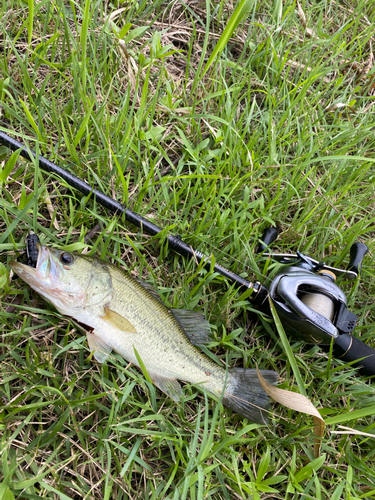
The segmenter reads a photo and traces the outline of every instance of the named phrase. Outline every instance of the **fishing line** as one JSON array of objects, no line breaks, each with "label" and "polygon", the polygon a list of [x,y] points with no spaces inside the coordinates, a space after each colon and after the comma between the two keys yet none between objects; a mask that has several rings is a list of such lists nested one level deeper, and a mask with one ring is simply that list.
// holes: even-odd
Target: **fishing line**
[{"label": "fishing line", "polygon": [[[152,222],[131,210],[81,179],[43,157],[39,156],[39,164],[45,171],[59,175],[71,187],[76,189],[86,196],[93,196],[98,203],[116,214],[123,214],[128,222],[132,223],[149,235],[155,236],[163,232],[163,229]],[[210,257],[195,249],[182,240],[181,236],[175,236],[171,234],[167,234],[168,246],[181,255],[193,258],[199,263],[203,262],[204,267],[208,268],[212,271],[217,272],[244,291],[250,289],[256,292],[256,296],[260,296],[258,292],[264,289],[259,282],[253,283],[219,264],[212,262]],[[21,156],[29,160],[33,161],[36,155],[31,149],[26,149],[21,143],[0,131],[0,142],[13,151],[19,150]]]},{"label": "fishing line", "polygon": [[[163,232],[163,228],[158,226],[145,217],[138,214],[73,174],[43,157],[39,154],[38,159],[39,167],[48,172],[57,175],[65,181],[69,187],[77,190],[86,196],[95,198],[97,203],[103,206],[118,215],[123,214],[126,220],[142,230],[147,234],[155,236]],[[257,298],[262,296],[261,290],[266,291],[259,281],[253,283],[228,269],[215,261],[215,264],[211,262],[212,257],[204,254],[182,240],[180,235],[174,235],[169,232],[167,238],[169,247],[181,255],[192,258],[198,263],[203,262],[204,267],[226,278],[231,282],[244,291],[248,289],[254,290]],[[20,150],[20,155],[33,162],[36,155],[31,149],[26,149],[21,143],[0,131],[0,142],[13,151]],[[257,271],[251,265],[245,264],[235,257],[225,252],[221,251],[214,245],[206,243],[203,239],[183,227],[184,232],[192,236],[205,245],[215,249],[222,254],[233,259],[256,275]],[[150,213],[154,213],[161,217],[153,208]],[[265,275],[259,272],[259,273],[264,279],[268,279]],[[263,293],[263,300],[266,298]]]},{"label": "fishing line", "polygon": [[[169,210],[169,214],[162,216],[157,210],[150,206],[147,206],[147,215],[143,217],[147,217],[154,215],[158,224],[161,220],[163,224],[167,224],[177,227],[179,231],[197,240],[206,247],[211,248],[223,257],[238,264],[243,268],[243,272],[249,271],[249,272],[262,278],[262,282],[266,283],[272,281],[272,278],[262,272],[249,264],[229,253],[221,249],[211,242],[207,242],[204,238],[191,231],[185,226],[181,226],[179,220],[179,213],[173,212],[172,213],[176,219],[172,219]],[[242,248],[246,248],[247,245],[254,247],[261,241],[261,238],[254,239],[254,242],[248,243],[248,239],[245,243],[241,237]],[[290,265],[290,263],[284,262],[284,263],[273,261],[272,267],[267,269],[274,271],[276,265],[276,272],[280,272],[277,270],[284,265]],[[261,252],[254,251],[249,254],[245,251],[246,260],[257,257],[262,257]],[[131,200],[132,206],[142,210],[142,203],[134,197]],[[164,198],[160,203],[160,205],[167,209],[167,202]],[[120,198],[122,193],[117,189],[115,189],[116,196]],[[232,235],[221,235],[223,239],[228,240]],[[168,179],[168,182],[182,180],[178,177],[172,179]],[[272,260],[272,255],[267,255],[262,258],[264,259]],[[292,254],[289,256],[293,259],[297,258],[297,254]],[[304,294],[307,295],[311,292],[305,291]],[[230,264],[225,263],[226,268],[230,265]],[[216,259],[215,255],[212,254],[207,257],[213,256]],[[143,188],[146,190],[149,188]]]},{"label": "fishing line", "polygon": [[[244,264],[244,262],[227,252],[222,250],[217,246],[204,240],[202,237],[191,231],[185,227],[179,227],[180,231],[182,231],[186,234],[197,240],[202,244],[211,248],[218,253],[231,260],[242,265],[246,269],[254,273],[258,272],[258,275],[262,276],[265,280],[268,277],[248,264]],[[159,220],[160,218],[164,224],[177,226],[179,222],[178,220],[178,216],[177,214],[174,221],[170,216],[163,216],[153,208],[149,207],[147,211],[147,215],[143,217],[150,221],[150,214],[156,216],[155,219]],[[15,217],[14,221],[14,225],[18,222],[22,222],[20,216],[22,213]],[[14,216],[6,207],[2,207],[11,215]],[[141,206],[140,202],[135,201],[135,205]],[[31,203],[30,201],[25,209],[28,209]],[[164,208],[166,208],[166,203],[163,199]],[[116,195],[118,194],[118,190],[116,190]],[[4,234],[2,238],[6,235]],[[228,238],[229,236],[225,237]]]},{"label": "fishing line", "polygon": [[[217,246],[211,242],[207,242],[202,237],[191,231],[185,227],[178,226],[179,222],[177,214],[174,221],[170,216],[163,216],[153,208],[147,209],[147,215],[143,217],[150,217],[150,214],[154,215],[159,224],[159,219],[165,224],[174,226],[178,227],[179,231],[199,241],[203,245],[212,249],[222,256],[239,264],[245,268],[253,273],[256,273],[266,279],[267,279],[267,276],[258,271],[249,264],[245,263],[241,260],[228,252],[221,249]],[[226,235],[228,236],[222,236],[226,239],[230,239],[230,235]],[[163,200],[164,208],[166,207],[166,202]],[[246,258],[250,258],[245,251]],[[245,242],[241,245],[245,248]],[[139,201],[137,204],[140,205]],[[242,238],[240,241],[242,242]]]}]

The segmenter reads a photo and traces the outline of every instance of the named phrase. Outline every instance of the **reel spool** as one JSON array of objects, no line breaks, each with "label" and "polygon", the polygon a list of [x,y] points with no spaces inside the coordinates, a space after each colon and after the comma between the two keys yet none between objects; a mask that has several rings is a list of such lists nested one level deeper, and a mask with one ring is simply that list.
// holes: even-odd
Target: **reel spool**
[{"label": "reel spool", "polygon": [[333,321],[334,315],[334,302],[328,297],[322,294],[314,293],[306,293],[301,297],[301,301],[308,307],[314,311],[326,317],[331,321]]},{"label": "reel spool", "polygon": [[[301,297],[301,301],[308,307],[314,311],[333,321],[334,315],[335,307],[334,303],[331,298],[321,293],[306,293]],[[317,273],[326,279],[330,280],[333,282],[335,282],[336,277],[334,273],[330,271],[326,270],[322,270]]]}]

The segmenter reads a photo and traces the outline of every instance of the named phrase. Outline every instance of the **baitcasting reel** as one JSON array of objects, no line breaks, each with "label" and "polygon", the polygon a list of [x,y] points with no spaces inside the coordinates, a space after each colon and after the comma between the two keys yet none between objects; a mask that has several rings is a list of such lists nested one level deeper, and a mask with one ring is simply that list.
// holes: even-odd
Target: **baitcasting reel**
[{"label": "baitcasting reel", "polygon": [[[368,250],[367,246],[362,243],[355,243],[350,249],[350,262],[346,270],[338,269],[328,266],[298,252],[293,256],[286,254],[270,254],[266,248],[277,238],[277,230],[273,228],[267,228],[262,238],[263,243],[259,247],[257,252],[283,263],[285,267],[273,280],[268,290],[269,295],[276,309],[282,323],[286,331],[311,344],[330,345],[333,340],[333,351],[335,356],[345,361],[353,363],[365,375],[375,375],[375,350],[351,335],[356,325],[357,316],[348,310],[346,296],[335,282],[337,276],[343,276],[347,279],[354,279],[358,276],[362,260]],[[261,284],[258,288],[258,294],[264,295],[265,290]]]}]

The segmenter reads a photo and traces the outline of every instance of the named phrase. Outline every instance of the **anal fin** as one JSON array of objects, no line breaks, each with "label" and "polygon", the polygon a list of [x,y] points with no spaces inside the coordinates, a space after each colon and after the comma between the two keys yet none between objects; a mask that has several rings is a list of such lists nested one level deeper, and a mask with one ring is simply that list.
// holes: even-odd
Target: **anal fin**
[{"label": "anal fin", "polygon": [[90,351],[94,353],[94,357],[98,362],[103,363],[108,357],[113,349],[109,345],[105,343],[96,335],[95,330],[91,332],[87,332],[87,338]]},{"label": "anal fin", "polygon": [[159,375],[151,374],[150,372],[150,376],[153,382],[159,389],[170,397],[177,402],[182,397],[183,393],[180,383],[175,379],[167,378]]}]

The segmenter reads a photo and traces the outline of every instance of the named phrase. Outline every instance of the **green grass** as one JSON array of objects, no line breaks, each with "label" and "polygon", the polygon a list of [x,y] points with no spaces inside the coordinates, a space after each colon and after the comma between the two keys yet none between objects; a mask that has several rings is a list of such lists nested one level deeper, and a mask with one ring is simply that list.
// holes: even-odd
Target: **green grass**
[{"label": "green grass", "polygon": [[[169,251],[163,238],[151,238],[39,168],[38,161],[27,162],[1,148],[0,249],[4,266],[0,267],[1,299],[0,499],[258,499],[357,499],[375,496],[374,428],[374,387],[351,368],[332,362],[320,348],[289,339],[290,349],[285,350],[272,321],[256,317],[251,306],[222,279]],[[268,281],[278,271],[275,264],[253,254],[265,226],[278,224],[282,232],[274,247],[284,252],[299,250],[339,267],[347,265],[349,248],[358,239],[369,246],[360,281],[342,284],[351,308],[361,318],[354,334],[373,346],[375,277],[373,272],[375,202],[374,71],[370,55],[374,42],[375,1],[301,2],[312,37],[304,31],[295,1],[229,2],[71,2],[10,0],[0,5],[0,128],[176,235],[241,275]],[[91,253],[126,267],[130,272],[156,285],[165,304],[202,311],[214,327],[209,353],[221,363],[278,370],[281,388],[295,389],[297,380],[328,423],[320,458],[313,460],[312,419],[274,404],[269,427],[260,427],[221,408],[194,387],[186,386],[184,403],[176,404],[150,384],[141,372],[116,356],[102,366],[91,359],[81,327],[61,316],[19,280],[6,283],[7,264],[21,250],[28,230],[36,231],[43,242],[80,251],[87,247]],[[88,242],[86,236],[99,222],[99,228]],[[340,425],[356,430],[349,434]]]}]

